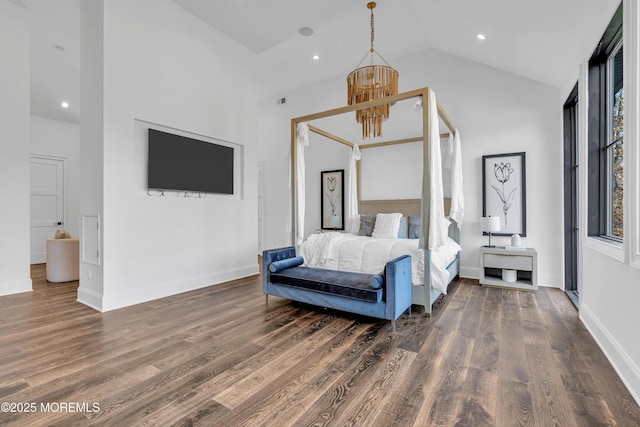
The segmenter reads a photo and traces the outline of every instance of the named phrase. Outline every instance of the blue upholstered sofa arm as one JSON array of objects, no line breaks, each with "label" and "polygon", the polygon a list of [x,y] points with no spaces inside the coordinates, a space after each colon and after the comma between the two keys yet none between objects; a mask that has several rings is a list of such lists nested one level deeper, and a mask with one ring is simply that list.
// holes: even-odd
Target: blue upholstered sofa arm
[{"label": "blue upholstered sofa arm", "polygon": [[412,282],[411,259],[410,255],[403,255],[386,263],[385,272],[385,293],[386,305],[385,309],[386,313],[386,319],[396,320],[412,303]]},{"label": "blue upholstered sofa arm", "polygon": [[262,264],[263,290],[266,294],[266,286],[268,282],[269,274],[269,266],[272,262],[277,261],[283,260],[296,257],[296,249],[292,246],[288,246],[290,247],[286,247],[275,249],[263,250]]}]

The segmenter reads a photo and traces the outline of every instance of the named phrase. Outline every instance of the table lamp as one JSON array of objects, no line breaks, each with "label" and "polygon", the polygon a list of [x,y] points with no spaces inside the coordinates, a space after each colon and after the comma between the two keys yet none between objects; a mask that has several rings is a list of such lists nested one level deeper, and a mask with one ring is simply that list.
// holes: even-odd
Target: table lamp
[{"label": "table lamp", "polygon": [[492,248],[496,246],[491,245],[491,236],[492,232],[496,232],[500,230],[500,217],[496,216],[490,216],[486,217],[481,217],[481,231],[484,233],[488,233],[489,237],[489,244],[483,247],[488,247]]}]

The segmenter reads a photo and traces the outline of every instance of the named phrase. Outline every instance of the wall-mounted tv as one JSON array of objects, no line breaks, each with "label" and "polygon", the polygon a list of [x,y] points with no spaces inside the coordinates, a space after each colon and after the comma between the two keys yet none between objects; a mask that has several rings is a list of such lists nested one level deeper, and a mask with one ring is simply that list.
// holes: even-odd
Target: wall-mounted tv
[{"label": "wall-mounted tv", "polygon": [[234,148],[160,131],[155,129],[148,129],[148,169],[147,180],[149,189],[187,191],[224,194],[234,194]]}]

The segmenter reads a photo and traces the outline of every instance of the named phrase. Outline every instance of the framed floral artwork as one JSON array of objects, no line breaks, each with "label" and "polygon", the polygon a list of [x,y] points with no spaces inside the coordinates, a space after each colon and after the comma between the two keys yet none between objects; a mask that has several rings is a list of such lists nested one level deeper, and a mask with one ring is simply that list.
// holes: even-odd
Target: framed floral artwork
[{"label": "framed floral artwork", "polygon": [[344,170],[336,170],[332,171],[321,171],[321,229],[344,230]]},{"label": "framed floral artwork", "polygon": [[483,217],[492,216],[500,216],[500,231],[491,233],[495,235],[509,235],[518,234],[526,237],[526,211],[525,152],[491,155],[482,156]]}]

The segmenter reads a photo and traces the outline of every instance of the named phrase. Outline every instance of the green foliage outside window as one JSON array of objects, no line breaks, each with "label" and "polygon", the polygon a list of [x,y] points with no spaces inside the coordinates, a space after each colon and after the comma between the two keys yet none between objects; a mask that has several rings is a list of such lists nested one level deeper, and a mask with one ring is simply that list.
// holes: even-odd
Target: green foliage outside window
[{"label": "green foliage outside window", "polygon": [[[611,204],[610,221],[611,227],[610,232],[612,236],[623,239],[623,200],[624,152],[624,89],[621,77],[618,82],[613,85],[612,92],[615,91],[613,98],[612,113],[612,140],[609,146],[611,162]],[[622,45],[613,58],[613,75],[622,75]]]}]

